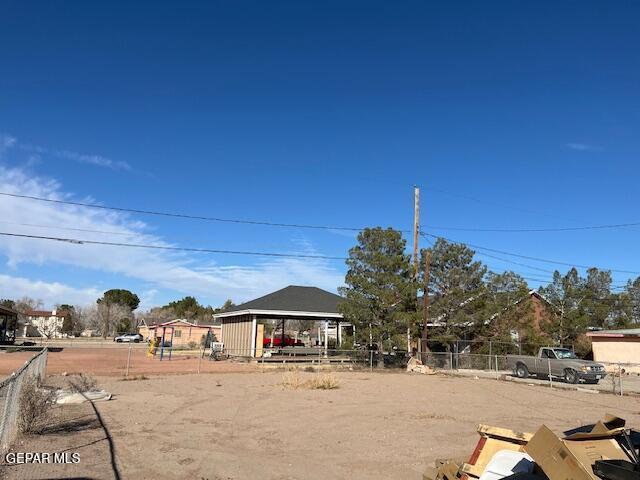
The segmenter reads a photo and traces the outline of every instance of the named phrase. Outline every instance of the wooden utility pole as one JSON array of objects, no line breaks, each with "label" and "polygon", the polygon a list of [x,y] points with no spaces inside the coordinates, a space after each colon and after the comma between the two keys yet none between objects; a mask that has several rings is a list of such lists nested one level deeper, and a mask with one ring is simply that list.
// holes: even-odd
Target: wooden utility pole
[{"label": "wooden utility pole", "polygon": [[426,252],[424,270],[423,303],[423,319],[422,342],[422,351],[427,352],[429,351],[427,342],[428,338],[428,331],[429,309],[429,295],[430,263],[430,259],[431,253],[428,249]]},{"label": "wooden utility pole", "polygon": [[[413,242],[414,252],[413,250],[414,276],[414,280],[417,281],[419,272],[419,212],[420,190],[418,186],[414,186],[414,219]],[[412,350],[411,345],[411,331],[410,327],[407,327],[407,350],[410,354]]]},{"label": "wooden utility pole", "polygon": [[413,241],[413,245],[414,277],[417,281],[419,269],[419,212],[420,190],[418,186],[414,186],[414,220]]}]

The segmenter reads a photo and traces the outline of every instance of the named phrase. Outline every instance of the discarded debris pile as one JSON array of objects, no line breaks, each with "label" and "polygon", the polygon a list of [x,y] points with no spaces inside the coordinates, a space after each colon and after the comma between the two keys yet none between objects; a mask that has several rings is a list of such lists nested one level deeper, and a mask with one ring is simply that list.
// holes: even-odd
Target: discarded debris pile
[{"label": "discarded debris pile", "polygon": [[436,372],[432,368],[428,366],[423,364],[422,361],[412,356],[407,363],[407,372],[414,373],[412,372],[423,374],[433,375]]},{"label": "discarded debris pile", "polygon": [[424,473],[423,480],[640,480],[640,432],[625,428],[625,420],[611,415],[606,415],[604,420],[565,432],[562,439],[543,424],[534,434],[483,425],[478,426],[479,441],[467,462],[454,460],[438,460],[433,468]]}]

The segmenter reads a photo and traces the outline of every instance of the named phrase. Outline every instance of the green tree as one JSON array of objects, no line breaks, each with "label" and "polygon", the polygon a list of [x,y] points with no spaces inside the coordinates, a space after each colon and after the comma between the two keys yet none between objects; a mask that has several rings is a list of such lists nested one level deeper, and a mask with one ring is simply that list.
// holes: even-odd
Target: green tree
[{"label": "green tree", "polygon": [[129,333],[131,332],[132,324],[131,318],[127,317],[123,317],[117,322],[116,327],[116,333]]},{"label": "green tree", "polygon": [[64,317],[63,320],[62,328],[61,329],[62,333],[64,333],[68,335],[72,334],[74,331],[74,323],[72,315],[69,314]]},{"label": "green tree", "polygon": [[8,299],[3,299],[1,300],[0,301],[0,306],[2,306],[10,309],[15,310],[16,304],[14,300]]},{"label": "green tree", "polygon": [[234,302],[230,299],[227,299],[224,303],[220,309],[215,309],[220,312],[225,312],[236,306]]},{"label": "green tree", "polygon": [[620,328],[629,327],[636,327],[640,322],[640,276],[633,280],[628,280],[624,290],[617,295],[613,295],[611,318],[613,325]]},{"label": "green tree", "polygon": [[405,254],[406,243],[401,234],[394,230],[377,227],[364,229],[357,237],[358,244],[349,250],[349,256],[346,262],[348,269],[345,280],[346,286],[338,289],[345,299],[338,307],[345,318],[356,326],[356,333],[360,341],[371,342],[378,342],[381,347],[392,343],[392,338],[404,332],[405,346],[407,326],[416,330],[416,284],[412,277],[412,269],[409,255]]},{"label": "green tree", "polygon": [[97,300],[97,304],[104,303],[116,304],[128,307],[132,312],[139,306],[140,300],[138,296],[130,291],[125,289],[112,289],[104,292],[103,297]]},{"label": "green tree", "polygon": [[170,302],[162,308],[167,308],[172,310],[178,318],[192,319],[199,315],[203,309],[203,308],[198,302],[196,298],[192,296],[186,296],[180,300]]},{"label": "green tree", "polygon": [[586,280],[580,276],[576,268],[572,268],[563,277],[558,270],[554,272],[552,282],[547,286],[540,289],[541,293],[555,309],[558,317],[558,321],[550,323],[547,331],[559,345],[568,345],[575,341],[586,329],[589,319],[583,304],[588,294],[586,286]]},{"label": "green tree", "polygon": [[587,272],[587,277],[584,283],[584,299],[581,306],[587,318],[587,327],[608,328],[611,320],[611,316],[615,306],[615,295],[611,293],[611,287],[612,279],[610,271],[602,271],[595,268],[590,268]]},{"label": "green tree", "polygon": [[[484,295],[486,291],[483,279],[487,271],[486,267],[479,261],[474,261],[475,252],[464,244],[452,243],[439,238],[429,250],[431,255],[429,280],[430,306],[430,321],[441,324],[429,337],[445,344],[448,351],[451,343],[460,338],[463,331],[481,326],[487,318]],[[423,250],[421,263],[424,265],[427,250]]]}]

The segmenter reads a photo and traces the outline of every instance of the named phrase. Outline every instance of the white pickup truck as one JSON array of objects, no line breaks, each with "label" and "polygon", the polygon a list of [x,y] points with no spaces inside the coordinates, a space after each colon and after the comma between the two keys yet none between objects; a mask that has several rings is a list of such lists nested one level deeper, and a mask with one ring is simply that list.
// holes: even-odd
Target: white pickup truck
[{"label": "white pickup truck", "polygon": [[507,355],[507,365],[518,378],[526,378],[530,375],[555,377],[562,378],[568,383],[576,384],[580,381],[596,384],[607,375],[603,364],[577,358],[573,351],[565,348],[543,347],[539,349],[538,356]]}]

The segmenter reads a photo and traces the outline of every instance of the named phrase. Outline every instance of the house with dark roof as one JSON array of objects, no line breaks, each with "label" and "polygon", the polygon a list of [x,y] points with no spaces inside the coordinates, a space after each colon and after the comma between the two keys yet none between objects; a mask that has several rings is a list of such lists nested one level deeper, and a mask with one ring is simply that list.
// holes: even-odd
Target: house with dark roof
[{"label": "house with dark roof", "polygon": [[[324,338],[321,342],[325,350],[327,349],[330,331],[335,331],[336,341],[339,346],[342,340],[342,332],[344,327],[343,316],[337,309],[343,298],[333,293],[315,287],[295,286],[288,286],[284,288],[261,297],[233,307],[227,311],[215,314],[214,318],[221,322],[221,340],[225,346],[225,350],[231,355],[255,357],[261,356],[264,342],[264,324],[271,324],[275,330],[279,329],[279,345],[285,346],[286,322],[293,320],[309,320],[320,324],[320,331],[324,333]],[[270,344],[274,343],[273,333]]]}]

